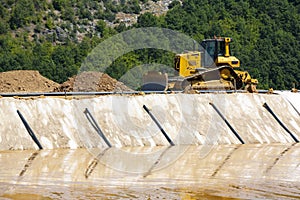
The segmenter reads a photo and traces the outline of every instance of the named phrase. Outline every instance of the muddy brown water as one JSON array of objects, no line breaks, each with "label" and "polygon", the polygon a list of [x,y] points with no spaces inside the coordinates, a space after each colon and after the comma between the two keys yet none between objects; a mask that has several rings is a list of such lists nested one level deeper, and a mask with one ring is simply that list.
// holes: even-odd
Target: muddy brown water
[{"label": "muddy brown water", "polygon": [[168,147],[164,146],[148,147],[129,147],[102,149],[67,149],[4,151],[0,151],[0,199],[295,199],[300,198],[300,144],[256,144],[234,145],[196,145]]}]

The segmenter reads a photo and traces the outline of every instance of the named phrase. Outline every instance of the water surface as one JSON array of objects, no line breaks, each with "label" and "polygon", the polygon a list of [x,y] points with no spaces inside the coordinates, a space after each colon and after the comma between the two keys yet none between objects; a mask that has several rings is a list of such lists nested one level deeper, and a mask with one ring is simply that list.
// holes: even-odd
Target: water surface
[{"label": "water surface", "polygon": [[164,146],[148,147],[128,147],[104,149],[60,149],[36,151],[32,150],[14,151],[0,151],[0,199],[260,199],[264,198],[271,199],[293,199],[300,198],[300,146],[296,144],[246,144],[246,145],[188,146],[180,146],[168,147]]}]

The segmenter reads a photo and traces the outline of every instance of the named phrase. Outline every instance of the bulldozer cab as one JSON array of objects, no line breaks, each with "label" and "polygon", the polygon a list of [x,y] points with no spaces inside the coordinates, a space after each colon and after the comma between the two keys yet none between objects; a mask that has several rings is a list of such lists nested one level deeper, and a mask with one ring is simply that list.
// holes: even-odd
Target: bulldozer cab
[{"label": "bulldozer cab", "polygon": [[222,38],[206,39],[202,41],[201,45],[203,48],[199,51],[191,51],[181,54],[176,54],[174,61],[174,66],[175,70],[179,72],[179,75],[185,77],[190,76],[198,72],[206,69],[219,67],[222,66],[228,66],[232,68],[240,67],[240,61],[235,57],[231,55],[230,47],[230,43],[232,39],[228,37],[224,37]]},{"label": "bulldozer cab", "polygon": [[201,44],[203,48],[197,51],[187,51],[183,53],[175,55],[174,64],[174,68],[176,71],[176,75],[172,77],[167,76],[158,72],[152,73],[147,73],[143,78],[143,85],[142,90],[154,91],[161,90],[184,90],[187,88],[191,88],[195,90],[212,90],[216,89],[218,90],[223,89],[227,90],[240,89],[244,87],[248,92],[255,92],[258,82],[256,79],[252,79],[249,73],[245,71],[240,71],[233,69],[240,66],[240,61],[236,57],[232,56],[230,49],[230,43],[232,39],[228,37],[216,38],[203,40]]},{"label": "bulldozer cab", "polygon": [[228,65],[232,67],[238,67],[240,66],[240,62],[236,57],[232,56],[231,57],[230,43],[233,39],[226,37],[222,38],[207,39],[202,41],[201,45],[205,51],[203,53],[202,66],[208,68],[216,66]]}]

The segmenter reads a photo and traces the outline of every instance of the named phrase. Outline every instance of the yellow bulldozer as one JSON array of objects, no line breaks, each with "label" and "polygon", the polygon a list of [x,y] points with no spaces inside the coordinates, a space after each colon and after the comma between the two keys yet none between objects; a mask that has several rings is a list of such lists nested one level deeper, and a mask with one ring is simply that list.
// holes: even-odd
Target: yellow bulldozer
[{"label": "yellow bulldozer", "polygon": [[228,37],[217,37],[219,38],[206,39],[201,42],[202,47],[200,51],[189,51],[175,56],[174,63],[174,68],[177,72],[177,76],[170,77],[165,73],[150,71],[143,75],[142,91],[155,91],[178,90],[180,91],[188,89],[197,90],[238,90],[243,89],[249,92],[257,92],[256,87],[258,83],[257,79],[252,79],[249,73],[245,71],[240,71],[235,69],[240,67],[240,60],[231,55],[230,46],[232,39]]}]

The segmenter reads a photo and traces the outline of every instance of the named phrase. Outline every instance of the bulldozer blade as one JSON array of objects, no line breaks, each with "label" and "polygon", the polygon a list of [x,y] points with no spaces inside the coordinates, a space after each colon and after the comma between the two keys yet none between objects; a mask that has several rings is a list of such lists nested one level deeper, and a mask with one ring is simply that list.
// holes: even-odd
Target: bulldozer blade
[{"label": "bulldozer blade", "polygon": [[143,84],[141,90],[144,91],[164,91],[168,89],[168,78],[166,73],[163,73],[155,71],[150,71],[145,74],[144,73],[143,80]]}]

